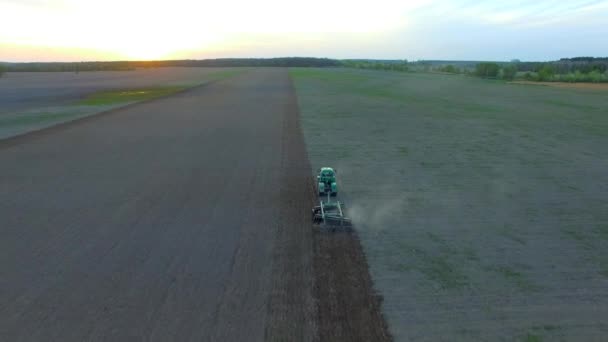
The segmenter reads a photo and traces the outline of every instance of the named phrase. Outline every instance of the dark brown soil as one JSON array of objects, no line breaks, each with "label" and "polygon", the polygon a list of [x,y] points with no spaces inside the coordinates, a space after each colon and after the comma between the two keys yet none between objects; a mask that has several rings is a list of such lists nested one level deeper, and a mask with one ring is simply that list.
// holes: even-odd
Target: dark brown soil
[{"label": "dark brown soil", "polygon": [[313,201],[310,190],[312,186],[311,169],[299,123],[297,102],[291,82],[289,82],[289,94],[285,100],[285,115],[282,122],[281,167],[284,171],[280,180],[280,207],[278,212],[280,219],[276,236],[271,297],[269,303],[269,319],[266,332],[266,341],[318,341],[317,328],[316,305],[312,290],[315,278],[313,270],[313,244],[310,217],[310,211]]},{"label": "dark brown soil", "polygon": [[356,233],[341,232],[329,233],[314,231],[314,266],[316,279],[315,286],[315,295],[318,300],[319,333],[321,341],[390,341],[391,337],[381,311],[381,297],[375,294],[363,251]]}]

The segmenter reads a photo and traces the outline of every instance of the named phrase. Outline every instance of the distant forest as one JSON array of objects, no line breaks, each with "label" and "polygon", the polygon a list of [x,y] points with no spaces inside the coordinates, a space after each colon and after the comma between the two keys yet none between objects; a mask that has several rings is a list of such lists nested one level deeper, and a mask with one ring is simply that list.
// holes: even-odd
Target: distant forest
[{"label": "distant forest", "polygon": [[196,60],[178,60],[156,61],[123,61],[101,62],[60,62],[38,63],[4,63],[6,71],[21,72],[65,72],[94,71],[116,71],[133,70],[139,68],[174,67],[319,67],[340,66],[340,61],[324,58],[294,57],[285,57],[283,58],[231,58]]},{"label": "distant forest", "polygon": [[518,60],[513,60],[509,62],[485,62],[463,61],[420,61],[409,64],[410,70],[415,71],[436,72],[456,74],[463,74],[487,78],[492,78],[508,80],[519,80],[549,82],[591,82],[595,83],[608,82],[608,58],[582,57],[564,58],[557,61],[545,62],[522,62]]},{"label": "distant forest", "polygon": [[423,60],[412,62],[405,60],[388,60],[358,59],[340,60],[324,58],[298,57],[285,57],[283,58],[232,58],[193,60],[139,61],[87,62],[27,63],[0,63],[0,77],[4,71],[23,72],[38,72],[47,71],[56,72],[111,71],[134,70],[140,68],[173,67],[342,67],[407,72],[438,72],[456,74],[464,74],[488,78],[495,78],[508,80],[519,79],[534,81],[595,82],[608,82],[608,57],[603,58],[587,57],[563,58],[557,61],[543,62],[524,62],[517,60],[505,62],[455,61]]},{"label": "distant forest", "polygon": [[550,62],[518,62],[517,65],[518,71],[528,72],[539,72],[543,67],[550,66],[558,74],[566,74],[578,71],[582,73],[589,73],[593,71],[597,71],[604,74],[608,68],[608,57],[604,58],[584,57],[577,57],[575,58],[563,58],[558,61]]}]

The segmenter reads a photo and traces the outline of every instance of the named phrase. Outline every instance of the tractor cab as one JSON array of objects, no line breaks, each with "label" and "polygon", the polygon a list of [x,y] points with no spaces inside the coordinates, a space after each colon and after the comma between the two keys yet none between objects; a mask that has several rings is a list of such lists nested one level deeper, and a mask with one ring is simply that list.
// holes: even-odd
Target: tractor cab
[{"label": "tractor cab", "polygon": [[318,178],[319,180],[327,183],[328,182],[335,182],[335,172],[332,168],[326,167],[322,168],[321,167]]},{"label": "tractor cab", "polygon": [[318,170],[317,180],[319,195],[329,194],[333,196],[337,196],[337,185],[336,178],[337,170],[330,167],[323,167]]}]

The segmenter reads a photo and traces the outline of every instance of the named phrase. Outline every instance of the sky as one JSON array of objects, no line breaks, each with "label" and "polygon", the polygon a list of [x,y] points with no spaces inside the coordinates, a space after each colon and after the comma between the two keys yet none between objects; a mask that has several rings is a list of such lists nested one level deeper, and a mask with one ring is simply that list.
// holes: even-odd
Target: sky
[{"label": "sky", "polygon": [[43,61],[193,59],[232,57],[261,57],[306,56],[337,58],[476,60],[501,61],[516,59],[528,61],[540,61],[579,56],[608,56],[608,0],[512,0],[508,1],[432,0],[349,0],[311,0],[303,1],[275,0],[213,0],[0,0],[0,61],[14,62]]}]

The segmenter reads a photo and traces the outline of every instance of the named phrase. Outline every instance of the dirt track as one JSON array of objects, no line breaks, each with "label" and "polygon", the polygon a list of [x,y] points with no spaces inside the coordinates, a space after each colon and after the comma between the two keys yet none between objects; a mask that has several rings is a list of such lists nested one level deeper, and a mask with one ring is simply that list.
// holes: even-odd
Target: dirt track
[{"label": "dirt track", "polygon": [[[295,96],[285,70],[263,69],[167,98],[154,101],[0,143],[0,220],[0,340],[16,341],[45,340],[65,341],[130,340],[186,341],[191,340],[245,341],[264,340],[369,340],[374,336],[386,335],[376,300],[371,295],[369,277],[359,245],[336,243],[312,234],[308,211],[312,202],[310,167],[298,122]],[[338,333],[327,334],[332,326]],[[353,269],[336,271],[347,266]]]}]

